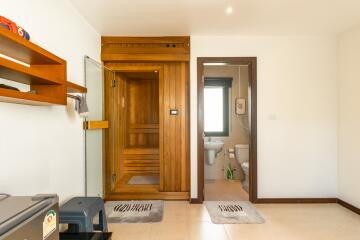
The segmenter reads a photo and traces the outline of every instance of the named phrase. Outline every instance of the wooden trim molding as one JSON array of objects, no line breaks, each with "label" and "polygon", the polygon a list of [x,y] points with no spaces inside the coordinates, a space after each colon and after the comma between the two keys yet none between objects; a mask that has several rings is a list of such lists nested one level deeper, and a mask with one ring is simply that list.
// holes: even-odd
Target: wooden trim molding
[{"label": "wooden trim molding", "polygon": [[351,204],[340,199],[337,199],[337,203],[342,206],[346,208],[355,213],[360,215],[360,208],[358,208],[352,205]]},{"label": "wooden trim molding", "polygon": [[102,56],[102,61],[107,62],[115,61],[122,62],[120,61],[127,62],[150,62],[154,61],[165,62],[173,62],[186,61],[186,62],[190,61],[190,57],[189,54],[135,54],[137,55],[131,54],[121,54],[117,53],[109,54],[103,53]]},{"label": "wooden trim molding", "polygon": [[356,207],[353,205],[349,203],[338,198],[262,198],[254,200],[254,203],[259,204],[321,204],[332,203],[336,203],[346,208],[355,213],[360,215],[360,208]]},{"label": "wooden trim molding", "polygon": [[104,199],[107,201],[128,200],[135,200],[133,199],[142,200],[179,200],[188,201],[188,200],[190,196],[190,192],[152,192],[146,193],[147,192],[138,193],[140,192],[135,192],[133,193],[114,193],[106,194]]},{"label": "wooden trim molding", "polygon": [[201,204],[204,202],[202,201],[198,198],[191,198],[190,201],[191,204]]},{"label": "wooden trim molding", "polygon": [[204,129],[204,113],[203,111],[204,105],[203,101],[204,95],[203,91],[204,87],[204,78],[203,74],[204,72],[204,68],[203,64],[207,58],[197,58],[197,90],[198,100],[197,113],[198,111],[197,134],[198,156],[197,155],[198,161],[198,176],[197,183],[198,186],[197,201],[201,203],[204,201],[204,141],[203,137]]},{"label": "wooden trim molding", "polygon": [[105,62],[152,62],[157,61],[162,62],[183,61],[187,62],[190,61],[190,36],[174,37],[114,37],[102,36],[101,60]]},{"label": "wooden trim molding", "polygon": [[335,198],[261,198],[255,200],[254,203],[259,204],[285,204],[289,203],[294,204],[302,204],[321,203],[337,203],[337,199]]},{"label": "wooden trim molding", "polygon": [[[336,198],[259,198],[261,199],[257,199],[252,203],[259,204],[330,204],[328,203],[338,204],[347,209],[359,215],[360,215],[360,208],[356,207],[353,205],[340,199]],[[190,203],[193,204],[200,204],[203,202],[198,198],[191,198]]]},{"label": "wooden trim molding", "polygon": [[250,147],[249,152],[250,152],[249,181],[249,200],[252,202],[256,202],[257,198],[257,57],[199,57],[197,60],[197,74],[198,114],[197,132],[198,158],[198,197],[195,201],[200,203],[204,201],[204,141],[203,137],[204,129],[204,122],[203,109],[204,105],[203,100],[204,78],[203,74],[204,70],[204,63],[224,63],[243,65],[249,65],[249,86],[251,90],[250,98],[251,112]]}]

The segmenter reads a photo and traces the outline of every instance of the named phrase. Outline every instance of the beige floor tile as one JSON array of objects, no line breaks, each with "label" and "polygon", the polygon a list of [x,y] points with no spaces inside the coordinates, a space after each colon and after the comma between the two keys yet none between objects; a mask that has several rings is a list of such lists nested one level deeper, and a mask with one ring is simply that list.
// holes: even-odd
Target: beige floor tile
[{"label": "beige floor tile", "polygon": [[164,205],[164,211],[163,222],[185,222],[188,220],[190,205],[187,201],[178,202],[177,200],[176,202],[170,201],[166,201]]},{"label": "beige floor tile", "polygon": [[271,239],[282,240],[294,240],[294,239],[289,231],[286,226],[280,226],[264,224],[232,224],[230,225],[224,225],[225,228],[230,240],[267,240]]},{"label": "beige floor tile", "polygon": [[189,227],[188,227],[191,240],[227,240],[229,239],[225,230],[224,226],[221,224],[213,224],[210,222],[189,222]]},{"label": "beige floor tile", "polygon": [[148,240],[150,237],[150,232],[151,224],[144,224],[140,223],[138,224],[109,224],[109,232],[113,232],[112,239],[113,240]]},{"label": "beige floor tile", "polygon": [[210,216],[204,204],[191,204],[189,208],[189,220],[190,222],[195,221],[200,222],[198,221],[205,222],[211,222]]},{"label": "beige floor tile", "polygon": [[189,240],[189,234],[188,223],[186,222],[161,222],[163,223],[153,224],[151,225],[150,234],[150,240]]},{"label": "beige floor tile", "polygon": [[235,200],[242,201],[247,201],[249,200],[249,196],[247,192],[242,188],[242,183],[238,180],[233,181],[221,180],[206,180],[205,183],[204,192],[204,196],[206,201],[237,201]]},{"label": "beige floor tile", "polygon": [[266,224],[252,225],[225,225],[226,230],[231,239],[257,240],[268,239],[272,235],[272,239],[287,240],[345,240],[360,239],[360,216],[347,211],[337,204],[278,204],[272,205],[265,204],[263,205],[255,205],[260,213],[266,220]]},{"label": "beige floor tile", "polygon": [[261,204],[255,205],[258,211],[266,220],[266,224],[236,224],[218,225],[212,224],[209,215],[205,206],[200,204],[195,204],[191,205],[186,202],[165,202],[165,210],[163,222],[150,224],[109,224],[109,228],[114,234],[113,240],[133,239],[140,240],[205,240],[267,240],[271,239],[280,240],[360,240],[360,216],[336,204]]}]

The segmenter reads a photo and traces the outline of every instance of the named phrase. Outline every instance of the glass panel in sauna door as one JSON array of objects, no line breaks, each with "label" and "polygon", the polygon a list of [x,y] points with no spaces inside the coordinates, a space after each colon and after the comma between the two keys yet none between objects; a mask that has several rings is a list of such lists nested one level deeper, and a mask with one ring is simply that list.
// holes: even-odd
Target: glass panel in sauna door
[{"label": "glass panel in sauna door", "polygon": [[[103,196],[103,155],[104,131],[101,129],[95,129],[93,130],[86,130],[85,134],[85,192],[86,196]],[[89,114],[85,121],[95,121],[104,120],[104,74],[113,75],[114,73],[107,69],[105,69],[103,65],[92,59],[85,57],[85,81],[87,89],[86,97],[89,110]]]}]

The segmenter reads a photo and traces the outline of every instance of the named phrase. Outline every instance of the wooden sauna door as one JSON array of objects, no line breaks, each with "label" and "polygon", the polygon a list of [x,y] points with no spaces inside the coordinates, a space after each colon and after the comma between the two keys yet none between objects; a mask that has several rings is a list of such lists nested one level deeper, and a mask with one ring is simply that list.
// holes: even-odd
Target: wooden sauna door
[{"label": "wooden sauna door", "polygon": [[[190,129],[189,120],[189,69],[188,62],[174,62],[164,64],[164,80],[160,88],[162,92],[163,102],[160,112],[161,123],[160,142],[160,150],[161,154],[160,161],[160,191],[169,192],[190,192],[190,169],[189,146],[189,133]],[[175,115],[171,115],[174,110],[178,113]]]}]

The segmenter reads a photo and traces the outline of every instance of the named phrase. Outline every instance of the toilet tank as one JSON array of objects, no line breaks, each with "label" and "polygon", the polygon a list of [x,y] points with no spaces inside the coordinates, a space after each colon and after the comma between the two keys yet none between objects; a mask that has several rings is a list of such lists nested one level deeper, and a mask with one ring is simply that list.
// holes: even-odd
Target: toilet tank
[{"label": "toilet tank", "polygon": [[249,144],[236,144],[235,147],[235,155],[237,160],[239,164],[250,161],[249,160]]}]

